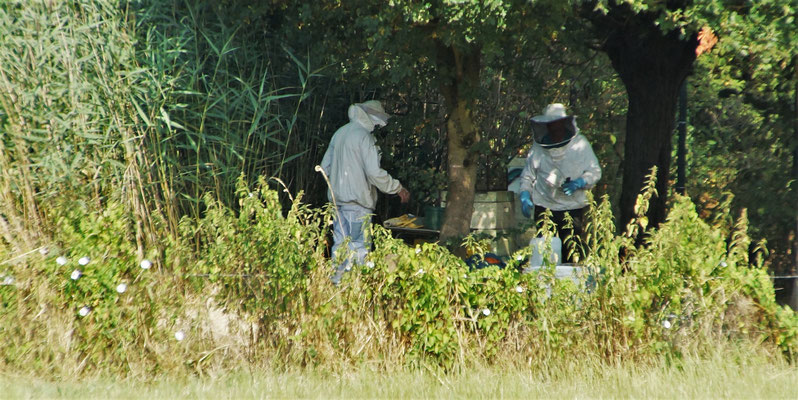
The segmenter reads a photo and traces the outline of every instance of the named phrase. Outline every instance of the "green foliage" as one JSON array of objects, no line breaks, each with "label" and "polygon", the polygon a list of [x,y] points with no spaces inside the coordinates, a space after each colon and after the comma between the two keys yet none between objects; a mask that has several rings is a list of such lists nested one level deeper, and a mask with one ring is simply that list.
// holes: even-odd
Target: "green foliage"
[{"label": "green foliage", "polygon": [[[136,87],[141,75],[134,65],[135,54],[132,41],[112,1],[88,2],[55,2],[51,5],[41,2],[8,1],[4,3],[0,17],[0,27],[5,37],[0,54],[0,121],[3,130],[2,143],[13,162],[30,166],[29,176],[20,171],[14,172],[43,190],[43,196],[54,196],[65,190],[88,193],[103,183],[119,184],[124,167],[125,140],[132,140],[132,127],[126,123],[126,95]],[[101,175],[108,182],[99,182],[93,177]]]},{"label": "green foliage", "polygon": [[[261,179],[256,192],[240,179],[237,212],[208,197],[205,216],[197,222],[187,217],[181,224],[182,242],[162,245],[167,251],[148,255],[158,267],[168,262],[186,272],[178,276],[140,268],[132,229],[133,219],[118,200],[110,201],[101,213],[82,203],[60,204],[52,250],[41,257],[35,253],[9,269],[18,284],[2,287],[2,320],[13,322],[0,328],[0,337],[10,345],[1,361],[4,367],[65,372],[50,361],[61,358],[79,370],[121,373],[133,364],[134,370],[203,371],[246,359],[268,361],[282,367],[309,365],[322,368],[371,360],[452,370],[475,363],[513,359],[541,363],[564,358],[584,357],[607,360],[681,356],[684,352],[700,353],[724,340],[768,343],[792,355],[798,343],[798,323],[794,312],[775,304],[771,281],[762,266],[748,262],[747,220],[739,219],[728,243],[724,234],[701,220],[688,198],[679,198],[662,229],[648,229],[645,247],[635,247],[628,235],[616,236],[607,197],[590,211],[583,276],[577,281],[554,279],[554,266],[522,274],[524,250],[504,270],[493,267],[470,271],[463,261],[434,243],[409,247],[378,226],[373,227],[375,249],[364,264],[347,273],[340,288],[329,284],[330,265],[324,254],[329,214],[303,205],[297,198],[292,208],[284,214],[274,192]],[[197,301],[219,306],[227,316],[227,335],[205,331],[201,326],[216,323],[219,317],[198,314]],[[237,344],[242,358],[209,359],[231,334],[247,335]],[[69,345],[53,346],[46,338],[60,331],[68,331]],[[177,329],[188,338],[182,343],[172,337]],[[87,265],[76,265],[76,258],[89,257]],[[82,269],[76,280],[69,277],[73,269]],[[86,316],[78,312],[84,305],[92,308]],[[120,282],[129,284],[121,294],[116,288]],[[62,255],[69,261],[63,266],[55,261]]]},{"label": "green foliage", "polygon": [[[695,74],[689,80],[689,124],[691,128],[687,135],[688,158],[688,192],[699,207],[699,214],[706,219],[724,219],[746,208],[750,219],[750,234],[755,241],[766,239],[771,252],[767,258],[767,265],[777,274],[787,274],[792,268],[792,261],[788,255],[792,246],[791,233],[794,224],[786,223],[795,219],[795,207],[784,207],[795,199],[795,186],[791,184],[794,147],[794,105],[796,93],[796,63],[762,49],[746,54],[739,49],[731,49],[721,39],[718,48],[698,58]],[[751,62],[762,57],[772,57],[768,65]],[[757,42],[752,40],[746,43],[753,48]]]},{"label": "green foliage", "polygon": [[14,277],[15,284],[3,287],[2,318],[17,321],[12,325],[5,325],[0,331],[0,335],[8,346],[1,359],[4,365],[26,365],[30,370],[61,375],[81,374],[85,371],[116,371],[127,370],[132,373],[142,368],[171,368],[171,363],[160,358],[157,350],[148,357],[141,357],[141,353],[153,340],[163,342],[169,338],[178,316],[185,304],[175,291],[167,295],[171,279],[154,271],[161,263],[156,254],[149,254],[148,259],[137,253],[133,224],[134,218],[119,199],[108,201],[103,211],[95,211],[92,205],[76,201],[50,202],[54,216],[53,243],[13,265],[8,274]]},{"label": "green foliage", "polygon": [[314,176],[311,168],[300,173],[295,166],[313,163],[320,145],[316,133],[305,128],[315,116],[299,112],[312,93],[314,80],[320,76],[308,59],[301,59],[278,41],[263,41],[261,35],[251,30],[241,30],[221,16],[210,2],[188,2],[171,5],[167,2],[142,2],[137,11],[143,50],[138,57],[156,85],[137,95],[136,102],[141,107],[142,119],[153,125],[154,131],[147,142],[160,176],[171,184],[165,190],[180,194],[178,216],[188,212],[197,220],[200,211],[197,205],[209,190],[228,206],[236,207],[236,180],[240,175],[278,177],[304,188]]},{"label": "green foliage", "polygon": [[[140,263],[147,259],[140,259],[136,253],[135,239],[131,236],[133,221],[120,202],[114,200],[100,213],[94,213],[84,204],[76,203],[57,207],[66,214],[55,219],[59,222],[55,235],[63,252],[53,253],[43,261],[45,266],[43,274],[49,278],[46,283],[60,291],[57,298],[64,303],[50,306],[67,310],[79,321],[71,337],[76,343],[74,351],[88,355],[88,361],[97,366],[109,360],[124,361],[130,356],[122,349],[141,344],[140,340],[145,336],[141,330],[146,320],[151,322],[159,316],[162,306],[147,289],[153,282],[152,273],[140,267]],[[64,257],[67,262],[63,266],[57,261],[57,257]],[[144,301],[133,302],[137,297]]]},{"label": "green foliage", "polygon": [[245,181],[239,178],[237,194],[239,203],[239,210],[234,212],[208,195],[205,200],[206,212],[197,224],[191,218],[184,218],[180,225],[184,241],[198,241],[201,251],[195,267],[189,268],[189,272],[208,276],[211,283],[218,283],[220,290],[217,297],[221,303],[229,305],[231,311],[253,316],[268,336],[275,320],[286,320],[306,307],[310,272],[324,264],[325,239],[329,226],[320,222],[330,220],[319,211],[312,209],[300,202],[301,196],[295,199],[293,206],[284,217],[276,191],[269,190],[266,181],[261,178],[257,190],[250,192]]},{"label": "green foliage", "polygon": [[[606,14],[614,8],[626,7],[636,15],[648,14],[654,17],[654,23],[665,32],[676,30],[683,35],[696,32],[706,25],[725,35],[730,39],[721,45],[742,48],[766,46],[768,51],[789,52],[790,46],[797,39],[793,27],[797,9],[794,2],[787,0],[771,0],[752,2],[728,2],[713,0],[674,2],[665,2],[657,0],[574,0],[576,4],[584,4],[602,13]],[[764,44],[770,42],[769,46]]]},{"label": "green foliage", "polygon": [[[150,377],[155,374],[204,374],[243,365],[337,370],[359,364],[406,365],[453,370],[477,363],[512,363],[544,366],[554,360],[676,360],[686,352],[701,354],[721,341],[753,343],[794,355],[798,341],[798,320],[793,312],[774,303],[772,284],[754,247],[746,212],[735,222],[726,214],[706,224],[688,198],[676,198],[666,224],[653,228],[644,216],[654,190],[653,172],[624,234],[618,235],[608,194],[590,208],[585,238],[577,243],[585,270],[578,283],[554,278],[554,265],[532,273],[521,273],[529,248],[515,254],[507,269],[487,268],[472,271],[459,259],[435,243],[409,247],[378,226],[373,227],[375,248],[364,265],[353,268],[339,288],[330,285],[331,262],[326,258],[331,212],[303,204],[303,196],[269,189],[276,175],[323,198],[312,168],[344,113],[325,112],[373,95],[372,77],[350,82],[352,72],[370,71],[378,78],[393,76],[388,92],[399,106],[414,104],[405,121],[382,140],[397,152],[385,155],[432,202],[442,182],[442,157],[421,166],[422,153],[409,158],[407,150],[444,142],[442,126],[448,115],[440,105],[440,93],[428,87],[436,61],[429,51],[432,35],[446,45],[465,47],[478,43],[490,64],[488,78],[473,82],[486,140],[479,150],[505,158],[521,143],[505,136],[525,133],[521,121],[548,102],[568,97],[595,137],[615,143],[616,114],[622,111],[617,82],[605,80],[606,59],[586,60],[588,72],[573,79],[572,53],[559,59],[546,53],[568,47],[560,14],[545,14],[532,7],[559,7],[553,2],[401,2],[378,13],[373,3],[363,2],[363,18],[329,36],[333,42],[366,32],[365,40],[347,43],[373,50],[371,59],[336,51],[344,44],[303,52],[264,38],[260,29],[232,28],[231,19],[241,16],[308,23],[322,11],[334,16],[350,11],[337,2],[304,3],[299,16],[283,4],[272,7],[225,1],[233,10],[226,15],[208,2],[106,1],[5,2],[0,8],[0,26],[7,34],[0,49],[0,255],[4,285],[0,286],[0,369],[56,376],[95,375]],[[749,142],[729,143],[735,125],[754,138],[767,115],[740,104],[704,108],[724,122],[713,140],[735,150],[724,157],[754,163],[785,153],[775,148],[754,152]],[[708,148],[699,148],[694,161],[713,195],[738,188],[739,166],[712,157]],[[319,96],[316,56],[325,50],[333,56],[341,82],[368,88],[336,91]],[[732,78],[702,86],[744,88],[744,78],[722,63],[716,66]],[[550,46],[527,63],[518,55],[539,42]],[[756,74],[766,95],[777,91],[763,69]],[[474,254],[485,254],[478,237],[469,236],[465,244]],[[768,8],[785,26],[794,11]],[[693,16],[673,14],[667,22],[679,25]],[[514,25],[531,28],[519,37],[507,34]],[[522,69],[505,76],[502,61]],[[629,2],[641,7],[661,7],[663,2]],[[768,164],[767,180],[777,179],[776,166]],[[519,77],[533,77],[528,87],[517,84]],[[767,213],[752,208],[752,221]],[[611,154],[614,146],[604,143],[603,154]],[[143,260],[152,261],[153,269],[142,269]],[[440,31],[426,29],[438,19]],[[544,14],[548,21],[526,17]],[[646,241],[633,243],[639,232]]]},{"label": "green foliage", "polygon": [[438,246],[427,244],[412,249],[391,238],[389,233],[380,228],[376,228],[375,241],[378,250],[369,256],[375,267],[363,270],[362,284],[364,288],[374,288],[364,295],[372,300],[376,310],[381,310],[389,326],[404,335],[410,343],[412,355],[421,356],[432,355],[450,366],[457,351],[455,319],[462,314],[462,310],[458,310],[455,300],[461,291],[464,271],[462,262]]},{"label": "green foliage", "polygon": [[297,167],[315,163],[322,144],[317,132],[318,113],[300,114],[318,76],[310,60],[294,54],[277,40],[262,41],[259,33],[234,28],[206,2],[101,0],[96,2],[4,2],[0,16],[0,27],[7,35],[0,49],[0,125],[3,131],[0,164],[8,173],[0,183],[9,192],[6,207],[16,209],[23,201],[28,216],[10,214],[19,223],[40,231],[37,203],[44,196],[62,197],[68,194],[84,199],[110,195],[118,186],[126,186],[126,199],[140,220],[138,236],[154,241],[159,229],[167,229],[175,236],[181,215],[200,216],[199,204],[206,192],[213,192],[218,200],[235,207],[235,183],[239,175],[279,177],[299,188],[312,188],[316,177],[314,170]]}]

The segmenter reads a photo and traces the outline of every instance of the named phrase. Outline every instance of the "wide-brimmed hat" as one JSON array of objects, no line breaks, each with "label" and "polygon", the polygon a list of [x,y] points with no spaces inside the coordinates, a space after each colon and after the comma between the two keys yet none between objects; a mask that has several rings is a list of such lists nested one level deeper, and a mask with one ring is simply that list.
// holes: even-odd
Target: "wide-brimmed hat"
[{"label": "wide-brimmed hat", "polygon": [[532,117],[532,121],[540,123],[547,123],[566,118],[570,118],[572,116],[567,115],[564,104],[558,103],[554,103],[546,106],[543,111],[543,114]]},{"label": "wide-brimmed hat", "polygon": [[[545,148],[551,148],[563,146],[569,142],[578,131],[575,120],[575,116],[567,114],[564,104],[558,103],[554,103],[546,106],[543,111],[543,114],[535,116],[531,118],[534,137],[534,140]],[[549,135],[548,124],[559,120],[567,120],[565,124],[566,134],[564,138],[555,142]]]},{"label": "wide-brimmed hat", "polygon": [[376,100],[370,100],[359,104],[360,107],[367,113],[387,122],[390,116],[385,112],[383,107],[380,101]]}]

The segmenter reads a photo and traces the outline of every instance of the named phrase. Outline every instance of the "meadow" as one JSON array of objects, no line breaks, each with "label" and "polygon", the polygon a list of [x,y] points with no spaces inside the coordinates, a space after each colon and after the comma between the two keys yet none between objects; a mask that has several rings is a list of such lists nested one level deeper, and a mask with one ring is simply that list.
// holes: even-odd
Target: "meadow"
[{"label": "meadow", "polygon": [[441,398],[694,398],[769,398],[794,398],[794,383],[798,377],[796,368],[760,351],[736,348],[718,352],[709,357],[695,358],[690,357],[676,364],[660,363],[649,365],[591,365],[575,360],[558,367],[528,369],[500,367],[475,368],[442,376],[423,371],[373,371],[366,367],[340,374],[306,371],[272,373],[248,371],[231,372],[216,377],[173,379],[156,377],[145,382],[125,380],[119,381],[92,377],[79,381],[50,381],[28,376],[7,375],[0,378],[0,387],[8,398],[42,399],[103,398],[216,398],[220,399],[275,398]]},{"label": "meadow", "polygon": [[[578,282],[554,279],[554,266],[523,274],[530,251],[527,247],[509,257],[507,267],[472,269],[446,247],[433,243],[408,245],[375,223],[371,230],[375,246],[366,263],[353,269],[338,288],[330,283],[329,237],[333,210],[321,200],[326,187],[313,168],[336,121],[323,118],[327,101],[319,70],[287,48],[272,46],[267,54],[247,45],[261,37],[258,30],[235,29],[214,17],[212,6],[194,8],[190,2],[102,1],[5,1],[0,8],[0,115],[0,389],[5,396],[25,398],[164,397],[789,397],[798,342],[798,316],[776,301],[764,241],[752,239],[749,212],[722,201],[709,214],[690,197],[672,195],[666,222],[651,227],[645,215],[656,188],[652,169],[629,224],[617,226],[610,193],[599,193],[592,199],[584,238],[565,251],[579,251],[585,271]],[[471,254],[483,256],[490,244],[471,234],[460,243]],[[552,225],[545,218],[533,233],[551,237]]]}]

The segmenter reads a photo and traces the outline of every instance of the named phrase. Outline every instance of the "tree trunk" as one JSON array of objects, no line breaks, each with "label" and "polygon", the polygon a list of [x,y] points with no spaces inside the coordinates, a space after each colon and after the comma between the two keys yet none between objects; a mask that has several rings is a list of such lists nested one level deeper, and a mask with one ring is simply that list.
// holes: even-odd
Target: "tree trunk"
[{"label": "tree trunk", "polygon": [[657,166],[657,196],[652,198],[647,215],[650,226],[655,226],[664,221],[669,182],[669,173],[671,158],[671,140],[674,127],[676,106],[680,86],[689,73],[696,57],[695,50],[698,44],[697,33],[685,38],[680,38],[678,32],[663,34],[650,15],[635,14],[625,6],[616,6],[605,16],[596,16],[592,18],[599,29],[605,32],[607,39],[603,47],[624,84],[629,100],[626,134],[622,192],[620,204],[620,228],[625,227],[627,222],[634,217],[634,208],[637,197],[652,166]]},{"label": "tree trunk", "polygon": [[444,242],[448,239],[464,236],[469,233],[474,200],[477,168],[476,158],[477,154],[472,151],[473,146],[481,140],[473,116],[476,89],[479,83],[480,61],[480,49],[472,48],[465,51],[438,43],[438,66],[441,77],[440,91],[443,95],[448,113],[447,123],[448,163],[448,190],[444,217],[439,240]]}]

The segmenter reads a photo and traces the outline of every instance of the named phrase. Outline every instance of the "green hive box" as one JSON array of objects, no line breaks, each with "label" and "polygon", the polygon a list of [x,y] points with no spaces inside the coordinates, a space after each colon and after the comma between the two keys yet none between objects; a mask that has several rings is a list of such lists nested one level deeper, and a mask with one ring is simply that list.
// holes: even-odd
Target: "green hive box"
[{"label": "green hive box", "polygon": [[443,219],[445,209],[443,207],[427,206],[424,209],[423,224],[425,228],[435,230],[440,230]]}]

